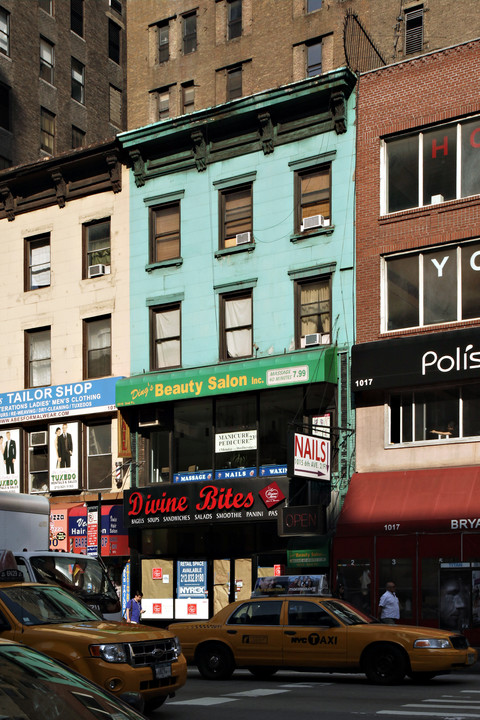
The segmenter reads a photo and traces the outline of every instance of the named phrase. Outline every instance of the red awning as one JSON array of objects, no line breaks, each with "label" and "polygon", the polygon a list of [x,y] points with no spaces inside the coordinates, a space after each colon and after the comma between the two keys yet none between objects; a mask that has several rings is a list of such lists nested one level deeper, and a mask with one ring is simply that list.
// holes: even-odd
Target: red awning
[{"label": "red awning", "polygon": [[405,532],[419,532],[480,531],[480,468],[476,466],[375,473],[356,473],[352,477],[338,521],[336,535],[343,536],[390,534],[401,534]]}]

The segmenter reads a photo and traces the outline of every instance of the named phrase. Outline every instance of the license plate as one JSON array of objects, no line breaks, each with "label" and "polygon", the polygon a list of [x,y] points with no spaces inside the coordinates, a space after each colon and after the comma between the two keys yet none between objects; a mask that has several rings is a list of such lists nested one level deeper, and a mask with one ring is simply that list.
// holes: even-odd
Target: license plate
[{"label": "license plate", "polygon": [[154,667],[154,671],[155,679],[161,679],[172,676],[171,675],[171,665],[155,665]]}]

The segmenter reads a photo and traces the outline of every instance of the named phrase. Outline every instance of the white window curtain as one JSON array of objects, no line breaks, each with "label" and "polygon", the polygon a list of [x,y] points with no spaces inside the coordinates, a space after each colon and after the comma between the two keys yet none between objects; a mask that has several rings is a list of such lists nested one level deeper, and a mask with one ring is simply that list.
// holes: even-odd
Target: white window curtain
[{"label": "white window curtain", "polygon": [[252,354],[252,308],[251,297],[233,299],[225,301],[225,322],[227,353],[229,357],[244,357]]},{"label": "white window curtain", "polygon": [[322,284],[306,285],[301,289],[302,322],[301,334],[304,335],[320,332],[325,333],[330,333],[329,294],[329,283]]},{"label": "white window curtain", "polygon": [[155,313],[155,320],[156,360],[157,367],[170,367],[180,365],[180,313],[178,309]]},{"label": "white window curtain", "polygon": [[30,337],[30,367],[31,369],[30,384],[35,387],[51,384],[50,341],[50,331],[45,331]]},{"label": "white window curtain", "polygon": [[31,248],[31,283],[32,287],[42,287],[49,286],[50,282],[50,244],[46,244]]}]

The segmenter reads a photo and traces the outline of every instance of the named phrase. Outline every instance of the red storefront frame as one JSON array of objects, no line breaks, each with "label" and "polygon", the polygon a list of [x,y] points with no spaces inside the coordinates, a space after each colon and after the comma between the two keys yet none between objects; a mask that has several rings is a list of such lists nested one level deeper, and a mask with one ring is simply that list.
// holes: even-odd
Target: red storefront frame
[{"label": "red storefront frame", "polygon": [[[480,520],[478,531],[475,527],[480,514],[480,467],[465,467],[399,472],[354,474],[338,522],[332,552],[332,570],[338,575],[339,563],[343,568],[348,558],[353,565],[356,560],[369,563],[371,568],[370,613],[377,615],[378,601],[388,577],[390,563],[392,574],[395,575],[394,561],[403,563],[404,588],[398,593],[410,602],[402,620],[409,624],[438,627],[438,593],[441,565],[465,563],[480,563]],[[480,628],[471,627],[464,631],[472,644],[480,644]]]}]

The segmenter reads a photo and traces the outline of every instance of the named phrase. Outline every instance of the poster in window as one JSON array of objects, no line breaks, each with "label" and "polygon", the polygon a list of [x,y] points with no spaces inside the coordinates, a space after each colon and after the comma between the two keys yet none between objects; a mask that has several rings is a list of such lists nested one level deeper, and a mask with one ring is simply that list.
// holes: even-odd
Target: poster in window
[{"label": "poster in window", "polygon": [[79,455],[78,440],[79,432],[78,423],[74,422],[64,422],[49,426],[49,460],[50,492],[74,489],[78,489],[79,485]]},{"label": "poster in window", "polygon": [[5,492],[20,492],[20,471],[21,466],[20,461],[20,429],[9,429],[0,428],[0,491]]},{"label": "poster in window", "polygon": [[467,569],[446,570],[442,568],[440,574],[439,617],[440,628],[459,632],[463,632],[470,624],[471,592],[472,579],[471,578],[471,571]]}]

